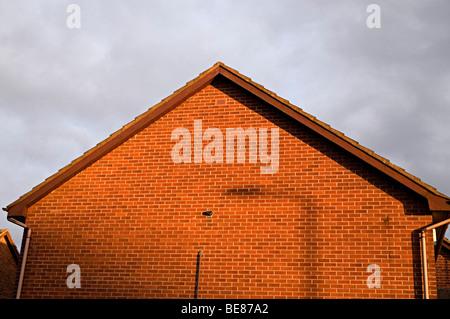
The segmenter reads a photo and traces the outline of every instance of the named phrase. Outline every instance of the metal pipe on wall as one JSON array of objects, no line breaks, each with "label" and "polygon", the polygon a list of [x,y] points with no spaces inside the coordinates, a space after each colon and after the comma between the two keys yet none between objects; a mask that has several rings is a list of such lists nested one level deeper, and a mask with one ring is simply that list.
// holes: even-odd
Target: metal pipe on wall
[{"label": "metal pipe on wall", "polygon": [[433,224],[424,227],[420,229],[421,248],[422,254],[423,274],[424,296],[425,299],[429,299],[428,278],[427,254],[426,245],[426,237],[425,233],[428,231],[436,228],[450,223],[450,219],[446,219],[446,220]]},{"label": "metal pipe on wall", "polygon": [[421,234],[420,238],[421,240],[422,253],[423,273],[424,297],[425,299],[429,299],[428,284],[427,256],[426,247],[426,238],[425,231],[423,231],[419,234]]},{"label": "metal pipe on wall", "polygon": [[21,227],[23,227],[25,232],[26,232],[26,236],[24,250],[22,259],[21,263],[21,267],[19,276],[19,280],[16,295],[16,299],[20,299],[22,288],[25,271],[26,264],[29,246],[30,241],[31,237],[31,230],[29,226],[14,219],[7,216],[7,220]]},{"label": "metal pipe on wall", "polygon": [[202,250],[198,251],[197,256],[196,274],[195,284],[194,293],[194,299],[197,299],[198,293],[198,288],[199,276],[200,264],[201,254]]}]

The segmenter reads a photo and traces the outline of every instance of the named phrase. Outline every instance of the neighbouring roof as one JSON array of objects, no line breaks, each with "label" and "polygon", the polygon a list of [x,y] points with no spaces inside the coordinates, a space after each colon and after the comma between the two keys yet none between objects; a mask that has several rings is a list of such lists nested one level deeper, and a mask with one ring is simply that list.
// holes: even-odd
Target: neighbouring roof
[{"label": "neighbouring roof", "polygon": [[4,238],[7,244],[12,256],[17,264],[18,264],[19,258],[19,253],[15,244],[10,234],[8,229],[0,229],[0,242],[2,238]]},{"label": "neighbouring roof", "polygon": [[449,253],[450,251],[450,240],[444,237],[442,244],[442,248],[448,251]]},{"label": "neighbouring roof", "polygon": [[12,239],[8,229],[0,229],[0,300],[13,298],[15,289],[15,284],[17,272],[19,265],[19,253]]}]

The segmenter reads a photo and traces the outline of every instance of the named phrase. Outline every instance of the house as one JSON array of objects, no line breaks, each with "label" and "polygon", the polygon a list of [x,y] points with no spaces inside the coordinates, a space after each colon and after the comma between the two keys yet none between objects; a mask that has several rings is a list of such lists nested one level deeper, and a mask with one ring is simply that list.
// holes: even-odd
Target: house
[{"label": "house", "polygon": [[[435,257],[439,254],[450,216],[450,198],[368,149],[233,69],[219,62],[6,207],[9,220],[24,227],[23,253],[18,289],[20,298],[345,298],[437,298]],[[432,228],[436,233],[437,245],[429,234]]]},{"label": "house", "polygon": [[450,299],[450,241],[446,238],[444,238],[440,252],[436,262],[436,269],[437,285],[438,297],[444,299]]},{"label": "house", "polygon": [[14,298],[15,294],[15,283],[19,260],[19,254],[12,238],[8,230],[6,229],[0,229],[0,299],[9,299]]}]

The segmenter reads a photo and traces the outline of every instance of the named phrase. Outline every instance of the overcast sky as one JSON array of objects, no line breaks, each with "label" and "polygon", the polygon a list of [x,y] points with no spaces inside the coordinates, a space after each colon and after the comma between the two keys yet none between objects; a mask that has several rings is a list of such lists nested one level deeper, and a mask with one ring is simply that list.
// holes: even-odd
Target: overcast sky
[{"label": "overcast sky", "polygon": [[[446,194],[450,195],[450,5],[449,0],[411,1],[356,1],[352,0],[288,1],[209,0],[157,1],[74,1],[48,0],[42,1],[0,0],[0,206],[5,207],[32,188],[218,61],[223,62],[379,154]],[[371,13],[365,12],[370,3],[378,4],[381,9],[381,28],[368,28],[366,20]],[[80,6],[80,28],[68,28],[67,19],[72,13],[65,11],[71,2]],[[6,221],[6,212],[0,212],[0,228],[9,228],[16,244],[20,245],[22,229]]]}]

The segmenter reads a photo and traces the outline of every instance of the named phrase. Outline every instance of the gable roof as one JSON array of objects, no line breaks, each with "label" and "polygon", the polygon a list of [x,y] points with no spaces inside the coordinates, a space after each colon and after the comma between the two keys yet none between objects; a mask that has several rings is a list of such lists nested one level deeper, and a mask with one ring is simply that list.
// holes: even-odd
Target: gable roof
[{"label": "gable roof", "polygon": [[[19,261],[19,253],[15,244],[10,234],[8,229],[0,229],[0,242],[2,238],[4,238],[7,245],[16,264],[17,265]],[[7,266],[2,264],[2,260],[0,260],[0,268],[5,266]],[[6,262],[6,260],[3,261]]]},{"label": "gable roof", "polygon": [[442,248],[443,248],[449,252],[450,252],[450,240],[446,238],[443,239]]},{"label": "gable roof", "polygon": [[44,181],[2,210],[8,211],[8,216],[23,221],[26,217],[28,208],[68,180],[135,135],[208,85],[217,77],[222,76],[286,114],[330,141],[336,144],[423,197],[428,201],[430,211],[439,211],[450,212],[450,198],[435,189],[409,173],[368,149],[299,108],[233,69],[220,62],[205,71],[156,105],[130,122],[75,160]]}]

